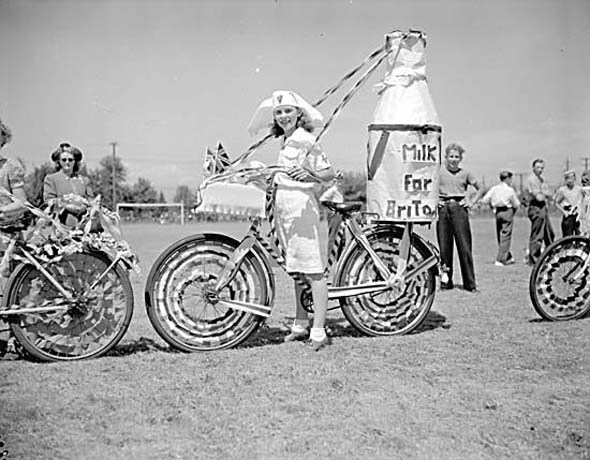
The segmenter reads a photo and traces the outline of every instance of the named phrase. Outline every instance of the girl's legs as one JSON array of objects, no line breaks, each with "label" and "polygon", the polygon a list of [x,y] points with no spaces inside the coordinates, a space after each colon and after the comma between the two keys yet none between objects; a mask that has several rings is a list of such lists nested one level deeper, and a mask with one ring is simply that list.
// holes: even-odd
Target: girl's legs
[{"label": "girl's legs", "polygon": [[313,274],[308,275],[311,284],[314,307],[314,315],[312,328],[310,334],[313,350],[317,351],[329,343],[329,339],[326,334],[325,327],[328,298],[328,292],[327,281],[323,273]]},{"label": "girl's legs", "polygon": [[296,301],[295,322],[302,324],[306,327],[309,326],[308,312],[304,308],[301,301],[301,296],[303,291],[303,287],[296,282],[294,282],[295,290]]},{"label": "girl's legs", "polygon": [[[314,307],[313,328],[319,328],[323,329],[325,326],[328,298],[328,292],[327,281],[323,273],[319,274],[312,274],[308,275],[311,285]],[[299,304],[297,308],[300,308]]]},{"label": "girl's legs", "polygon": [[[317,274],[308,274],[307,276],[311,285],[314,312],[313,323],[309,337],[312,341],[313,348],[317,351],[328,343],[328,338],[325,331],[325,327],[328,299],[328,291],[327,280],[322,272]],[[285,337],[286,342],[301,339],[307,337],[307,328],[309,324],[308,314],[301,302],[301,292],[303,288],[297,283],[295,283],[296,306],[295,317],[290,334]]]},{"label": "girl's legs", "polygon": [[309,323],[308,312],[304,308],[301,301],[301,296],[303,289],[297,282],[294,282],[296,302],[295,318],[291,327],[291,332],[283,339],[287,342],[306,339],[309,334],[308,327],[309,329]]}]

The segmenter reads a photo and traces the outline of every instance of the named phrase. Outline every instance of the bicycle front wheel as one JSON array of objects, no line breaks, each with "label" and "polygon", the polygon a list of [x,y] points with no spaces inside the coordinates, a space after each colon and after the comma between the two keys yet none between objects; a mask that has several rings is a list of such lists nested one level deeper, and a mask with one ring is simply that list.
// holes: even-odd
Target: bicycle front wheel
[{"label": "bicycle front wheel", "polygon": [[47,270],[64,289],[73,295],[69,300],[35,267],[28,264],[19,266],[8,281],[3,306],[10,309],[60,306],[64,309],[34,313],[24,313],[10,325],[17,340],[30,355],[42,361],[64,361],[91,358],[103,355],[113,348],[122,338],[127,330],[133,314],[133,291],[126,272],[118,265],[107,270],[112,261],[104,254],[96,252],[82,252],[65,256],[60,260],[47,266]]},{"label": "bicycle front wheel", "polygon": [[530,298],[537,313],[546,320],[557,321],[576,319],[586,315],[590,310],[590,263],[586,263],[590,255],[590,238],[579,236],[570,236],[557,241],[550,245],[542,255],[532,270],[529,285]]},{"label": "bicycle front wheel", "polygon": [[[340,299],[341,308],[348,321],[358,330],[368,335],[381,336],[402,335],[410,332],[420,325],[427,316],[434,300],[436,271],[431,267],[406,283],[402,293],[395,294],[392,290]],[[348,251],[337,275],[337,286],[352,286],[383,280],[368,253],[358,242],[354,242],[353,250]],[[400,261],[399,248],[404,229],[397,226],[379,226],[366,233],[371,246],[393,274],[397,266]],[[419,236],[413,233],[408,263],[408,269],[431,256],[432,252]]]},{"label": "bicycle front wheel", "polygon": [[[145,298],[148,316],[159,335],[173,347],[186,352],[216,350],[236,346],[253,333],[263,318],[251,313],[222,306],[207,295],[216,284],[222,270],[239,244],[236,240],[223,235],[213,234],[204,234],[189,237],[174,244],[163,252],[150,271],[146,285]],[[233,280],[218,295],[219,299],[229,299],[271,306],[275,283],[271,270],[257,250],[253,249],[244,257]]]}]

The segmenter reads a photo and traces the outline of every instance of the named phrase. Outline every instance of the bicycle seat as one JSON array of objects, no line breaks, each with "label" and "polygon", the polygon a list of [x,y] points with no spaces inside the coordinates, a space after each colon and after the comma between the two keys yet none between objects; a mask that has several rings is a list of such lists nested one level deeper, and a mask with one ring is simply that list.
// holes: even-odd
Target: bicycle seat
[{"label": "bicycle seat", "polygon": [[345,214],[356,212],[360,210],[362,206],[363,202],[346,202],[344,203],[328,201],[322,201],[322,204],[329,209],[333,211],[338,213]]}]

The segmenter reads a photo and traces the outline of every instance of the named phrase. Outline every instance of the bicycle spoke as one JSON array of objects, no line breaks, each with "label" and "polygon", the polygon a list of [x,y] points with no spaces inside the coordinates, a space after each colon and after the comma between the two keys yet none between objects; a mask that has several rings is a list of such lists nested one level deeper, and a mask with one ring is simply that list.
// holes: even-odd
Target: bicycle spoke
[{"label": "bicycle spoke", "polygon": [[580,317],[590,310],[590,284],[588,280],[590,276],[590,268],[588,262],[590,255],[590,240],[583,237],[571,237],[556,242],[548,248],[532,271],[529,289],[534,308],[544,318],[550,320],[566,320]]},{"label": "bicycle spoke", "polygon": [[[41,305],[45,303],[67,305],[65,310],[52,313],[23,314],[19,325],[14,327],[31,349],[30,352],[41,359],[54,360],[76,359],[103,354],[119,341],[129,324],[133,306],[132,292],[128,280],[114,270],[110,270],[97,282],[98,277],[108,266],[108,259],[85,253],[77,253],[66,257],[62,261],[50,266],[50,271],[62,285],[75,296],[71,299],[65,299],[52,284],[46,283],[42,274],[32,267],[26,268],[17,284],[9,294],[19,306],[24,307],[32,302]],[[89,288],[94,283],[94,289]]]},{"label": "bicycle spoke", "polygon": [[247,337],[259,323],[260,319],[250,313],[243,311],[246,307],[239,303],[230,305],[234,301],[256,304],[267,302],[266,290],[268,282],[264,280],[263,271],[257,261],[247,254],[229,284],[219,293],[215,288],[221,274],[236,247],[213,239],[209,240],[196,236],[174,245],[160,257],[149,276],[146,291],[148,314],[158,333],[172,345],[186,351],[217,349],[232,346]]},{"label": "bicycle spoke", "polygon": [[[402,275],[402,289],[387,289],[341,299],[341,307],[348,320],[362,332],[373,335],[390,335],[407,333],[414,329],[423,321],[431,307],[435,291],[434,276],[430,269],[430,252],[424,244],[418,240],[413,242],[408,258],[408,263]],[[357,246],[348,256],[341,270],[342,276],[338,285],[351,287],[370,283],[387,282],[383,278],[383,268],[375,266],[373,257],[361,246]],[[371,247],[391,273],[396,273],[401,262],[399,248],[402,232],[399,228],[377,228],[368,238]]]}]

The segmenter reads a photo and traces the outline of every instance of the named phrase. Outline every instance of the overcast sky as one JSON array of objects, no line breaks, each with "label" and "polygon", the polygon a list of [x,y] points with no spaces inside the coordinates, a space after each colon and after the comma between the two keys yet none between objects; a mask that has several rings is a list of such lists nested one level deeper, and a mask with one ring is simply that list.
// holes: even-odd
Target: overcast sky
[{"label": "overcast sky", "polygon": [[[117,151],[130,171],[130,182],[145,176],[171,199],[177,184],[198,185],[205,148],[222,140],[234,158],[257,139],[248,136],[247,125],[259,102],[277,89],[293,89],[312,102],[381,44],[386,33],[395,30],[419,29],[427,33],[427,72],[430,90],[443,126],[443,143],[460,142],[467,148],[464,166],[493,184],[500,169],[528,172],[533,158],[545,157],[549,182],[558,183],[567,161],[580,172],[590,154],[590,1],[586,0],[385,0],[224,0],[208,1],[118,0],[104,1],[72,0],[0,0],[0,117],[13,129],[14,139],[2,152],[21,157],[29,167],[45,161],[59,142],[66,140],[82,148],[88,167],[95,168],[102,157],[111,153],[110,142],[119,142]],[[344,171],[365,169],[367,131],[377,99],[372,87],[384,74],[384,67],[359,91],[323,139],[322,144],[333,164]],[[259,153],[258,159],[272,164],[279,146],[275,144]],[[320,108],[327,117],[343,95],[343,91]]]}]

